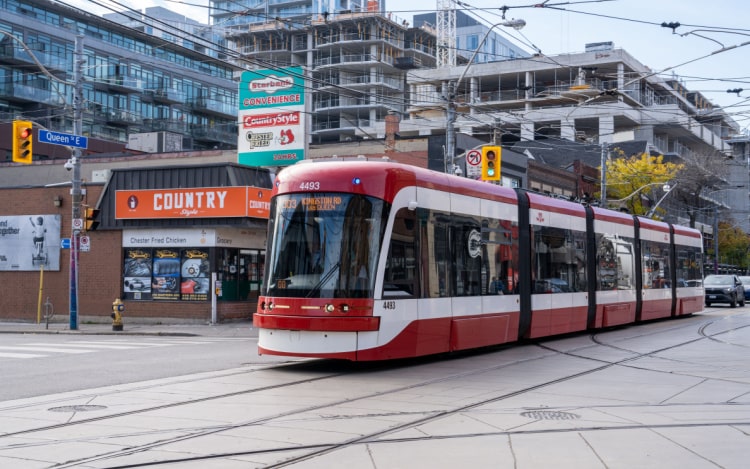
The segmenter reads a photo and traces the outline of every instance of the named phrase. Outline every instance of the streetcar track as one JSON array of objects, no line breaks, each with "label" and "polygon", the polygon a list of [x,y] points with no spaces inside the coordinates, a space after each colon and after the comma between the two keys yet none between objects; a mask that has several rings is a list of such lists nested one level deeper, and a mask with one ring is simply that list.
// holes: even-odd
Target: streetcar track
[{"label": "streetcar track", "polygon": [[[469,438],[535,435],[598,432],[632,430],[656,430],[698,428],[707,428],[728,426],[733,427],[750,426],[750,421],[744,422],[733,421],[724,422],[669,424],[635,424],[611,427],[593,426],[583,427],[528,430],[504,430],[481,432],[464,433],[448,435],[434,435],[419,437],[398,438],[383,440],[365,440],[350,444],[347,446],[368,445],[383,445],[409,443],[428,441],[465,439]],[[338,449],[339,443],[319,443],[311,445],[293,446],[269,449],[194,456],[163,460],[157,462],[137,463],[113,466],[109,466],[108,469],[134,469],[157,465],[179,464],[183,463],[244,456],[263,455],[304,450],[320,450],[325,449],[331,451]],[[283,462],[265,466],[266,469],[280,468],[304,459]]]},{"label": "streetcar track", "polygon": [[[435,421],[482,406],[515,397],[550,386],[595,373],[614,366],[620,365],[706,339],[702,336],[643,353],[632,352],[634,356],[612,361],[604,361],[589,357],[575,355],[548,348],[553,353],[569,355],[579,359],[598,361],[601,365],[579,372],[471,403],[451,409],[434,412],[421,412],[429,414],[392,427],[356,437],[334,444],[287,448],[286,451],[309,448],[311,452],[268,466],[271,468],[282,467],[319,456],[351,446],[372,442],[373,439]],[[521,360],[464,372],[373,393],[307,407],[234,424],[201,428],[197,431],[147,444],[131,447],[79,460],[66,462],[52,467],[61,468],[126,456],[163,446],[229,430],[269,422],[277,419],[319,410],[374,397],[382,396],[459,378],[517,365],[528,361],[537,360],[544,357],[535,357],[527,360]],[[113,467],[145,467],[168,463],[172,461],[160,461]],[[212,454],[200,457],[204,459],[209,457],[212,459],[230,457],[233,453]],[[282,451],[277,448],[264,451],[241,454],[264,454]],[[179,459],[174,462],[187,461],[191,459]],[[712,319],[705,327],[717,321]],[[498,434],[511,434],[506,431]],[[291,382],[288,386],[296,385]]]},{"label": "streetcar track", "polygon": [[[700,326],[698,338],[684,341],[644,353],[629,351],[633,356],[613,361],[607,361],[558,350],[538,344],[533,344],[556,354],[568,355],[578,359],[597,361],[602,364],[586,370],[464,405],[456,408],[433,412],[416,412],[420,417],[386,429],[353,438],[339,443],[283,448],[272,448],[250,452],[226,453],[111,467],[142,467],[204,459],[230,458],[233,454],[239,455],[264,454],[310,448],[310,452],[267,467],[281,467],[351,446],[382,441],[373,439],[441,419],[485,405],[501,401],[573,379],[595,373],[610,367],[623,364],[711,337],[706,329],[720,319],[714,319]],[[549,357],[548,354],[467,371],[368,394],[293,410],[233,424],[177,428],[148,432],[138,432],[142,435],[181,432],[185,434],[77,460],[64,462],[51,467],[64,468],[126,456],[160,447],[238,428],[261,424],[285,417],[289,417],[374,397],[382,396],[509,367]],[[167,408],[171,408],[273,389],[277,389],[344,376],[350,372],[341,372],[315,378],[308,378],[275,385],[238,391],[157,406],[82,420],[41,427],[0,435],[0,438],[74,426],[94,422],[99,422],[129,415],[134,415]],[[294,366],[308,366],[315,361],[278,365],[272,365],[261,370],[241,371],[227,375],[245,374],[274,368]],[[498,435],[523,434],[523,430],[499,431]],[[748,423],[735,421],[731,424],[744,426]],[[596,430],[605,430],[610,428],[591,427]],[[425,360],[416,360],[417,364],[425,364]],[[95,394],[91,397],[103,397],[107,395]],[[112,439],[115,435],[106,435],[105,439]],[[611,346],[599,341],[596,345]],[[710,425],[726,425],[727,423],[713,423]],[[5,448],[17,448],[22,446],[13,445]],[[202,376],[199,381],[211,378]],[[416,361],[408,360],[406,366]],[[317,418],[332,418],[330,415]],[[722,334],[729,331],[721,331],[716,334]],[[750,326],[738,326],[737,329]],[[649,424],[646,428],[655,428]]]}]

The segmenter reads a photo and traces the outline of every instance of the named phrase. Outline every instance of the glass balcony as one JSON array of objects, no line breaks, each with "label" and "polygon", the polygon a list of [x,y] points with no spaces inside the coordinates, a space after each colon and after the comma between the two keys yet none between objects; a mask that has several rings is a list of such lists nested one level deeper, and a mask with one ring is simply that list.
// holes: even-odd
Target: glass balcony
[{"label": "glass balcony", "polygon": [[27,64],[35,64],[34,58],[50,70],[65,71],[72,70],[72,61],[56,55],[41,51],[32,50],[33,58],[29,52],[21,47],[13,44],[0,45],[0,60],[3,61],[18,64],[24,63]]},{"label": "glass balcony", "polygon": [[192,101],[190,105],[193,110],[199,112],[223,116],[236,116],[238,113],[238,108],[236,105],[232,105],[216,100],[199,98]]},{"label": "glass balcony", "polygon": [[157,89],[148,90],[147,92],[152,95],[154,100],[159,102],[168,103],[181,103],[185,102],[186,96],[185,92],[169,88],[155,88]]},{"label": "glass balcony", "polygon": [[60,95],[56,91],[34,87],[34,86],[9,83],[7,84],[0,84],[0,97],[10,101],[20,101],[33,102],[50,105],[60,106],[65,104],[66,100],[64,95]]}]

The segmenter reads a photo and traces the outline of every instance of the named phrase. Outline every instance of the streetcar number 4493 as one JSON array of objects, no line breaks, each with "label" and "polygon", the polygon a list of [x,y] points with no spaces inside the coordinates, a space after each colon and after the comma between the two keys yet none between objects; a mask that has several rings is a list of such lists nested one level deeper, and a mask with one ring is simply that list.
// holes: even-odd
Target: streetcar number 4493
[{"label": "streetcar number 4493", "polygon": [[320,188],[320,182],[318,181],[304,181],[306,182],[301,182],[299,188],[301,190],[319,190]]}]

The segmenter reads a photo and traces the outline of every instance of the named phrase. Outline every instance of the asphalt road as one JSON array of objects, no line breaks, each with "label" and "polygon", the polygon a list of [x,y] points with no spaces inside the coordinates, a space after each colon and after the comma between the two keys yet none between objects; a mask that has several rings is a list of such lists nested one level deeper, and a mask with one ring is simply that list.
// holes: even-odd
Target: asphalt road
[{"label": "asphalt road", "polygon": [[89,335],[4,334],[0,338],[0,401],[38,396],[76,390],[234,368],[249,364],[279,362],[278,358],[257,355],[257,338],[133,336]]}]

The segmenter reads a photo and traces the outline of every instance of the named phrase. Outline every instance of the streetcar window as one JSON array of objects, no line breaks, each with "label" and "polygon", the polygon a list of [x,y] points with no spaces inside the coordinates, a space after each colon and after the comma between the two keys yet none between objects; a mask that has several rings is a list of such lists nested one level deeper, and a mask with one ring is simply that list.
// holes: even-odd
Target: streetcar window
[{"label": "streetcar window", "polygon": [[701,267],[703,265],[702,256],[702,252],[700,247],[682,246],[676,246],[676,252],[677,262],[675,267],[677,279],[685,282],[684,285],[687,286],[688,282],[702,280],[703,274]]},{"label": "streetcar window", "polygon": [[585,241],[586,237],[585,232],[555,227],[541,226],[532,226],[532,264],[531,268],[533,284],[531,290],[535,293],[565,293],[581,291],[586,291],[587,287],[586,258]]},{"label": "streetcar window", "polygon": [[633,238],[621,236],[617,234],[608,234],[596,233],[597,244],[596,265],[597,290],[627,290],[635,288],[635,269],[634,242]]},{"label": "streetcar window", "polygon": [[481,238],[481,222],[471,216],[460,216],[454,215],[453,223],[450,232],[451,249],[454,259],[455,275],[454,296],[476,296],[481,294],[482,280],[481,273],[483,261],[483,254]]},{"label": "streetcar window", "polygon": [[669,244],[667,243],[645,240],[641,240],[643,282],[643,287],[647,289],[654,288],[665,288],[671,286],[670,281],[672,277],[671,273],[673,269],[672,261],[669,255]]},{"label": "streetcar window", "polygon": [[517,276],[513,274],[518,271],[518,248],[517,225],[507,220],[485,219],[482,223],[483,264],[482,269],[483,274],[481,295],[500,295],[513,293],[517,284]]},{"label": "streetcar window", "polygon": [[353,194],[318,193],[277,196],[272,202],[271,215],[269,222],[269,251],[267,257],[267,272],[264,279],[263,294],[268,296],[320,298],[369,298],[373,296],[376,266],[380,250],[388,207],[382,200]]},{"label": "streetcar window", "polygon": [[418,251],[423,262],[420,271],[423,276],[422,283],[425,297],[496,295],[513,293],[517,285],[518,259],[518,224],[506,220],[490,219],[481,219],[469,216],[429,210],[417,209],[417,218],[420,224],[419,243]]},{"label": "streetcar window", "polygon": [[417,264],[418,245],[417,240],[417,227],[415,211],[404,208],[397,213],[395,217],[385,269],[383,284],[383,297],[420,297]]}]

